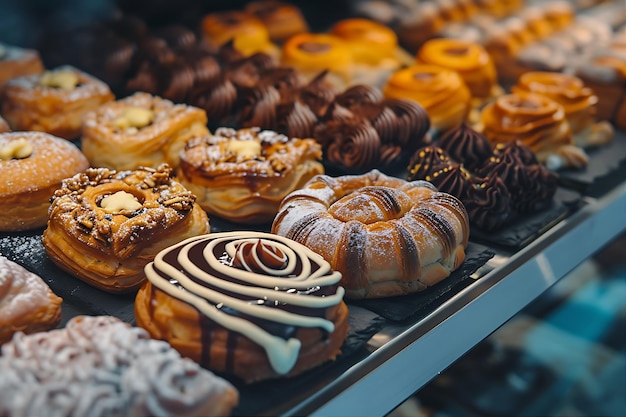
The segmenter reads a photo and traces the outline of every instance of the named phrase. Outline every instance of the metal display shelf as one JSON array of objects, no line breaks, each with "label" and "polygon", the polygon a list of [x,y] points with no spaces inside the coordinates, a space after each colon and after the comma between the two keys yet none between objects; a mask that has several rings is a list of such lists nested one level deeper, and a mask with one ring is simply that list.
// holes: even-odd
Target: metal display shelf
[{"label": "metal display shelf", "polygon": [[607,194],[597,199],[586,198],[587,205],[549,230],[529,245],[516,253],[498,252],[484,267],[487,271],[470,285],[456,294],[418,322],[402,325],[397,324],[387,325],[369,341],[363,358],[328,383],[295,405],[275,410],[282,415],[309,415],[328,416],[385,415],[441,372],[586,259],[626,229],[626,183],[622,183]]}]

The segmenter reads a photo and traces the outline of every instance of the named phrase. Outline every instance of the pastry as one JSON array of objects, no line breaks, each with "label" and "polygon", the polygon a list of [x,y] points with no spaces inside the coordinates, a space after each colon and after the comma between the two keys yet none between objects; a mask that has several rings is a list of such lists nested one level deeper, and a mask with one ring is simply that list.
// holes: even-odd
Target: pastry
[{"label": "pastry", "polygon": [[334,177],[323,175],[316,176],[301,189],[290,194],[283,201],[272,225],[272,232],[300,242],[322,256],[337,270],[343,274],[341,284],[346,290],[346,297],[354,299],[386,297],[407,294],[422,290],[443,280],[463,263],[469,234],[469,222],[465,208],[457,198],[449,194],[438,192],[432,184],[424,181],[410,182],[385,175],[375,169],[365,174]]},{"label": "pastry", "polygon": [[391,98],[398,98],[411,99],[419,103],[427,112],[430,118],[431,124],[435,131],[440,133],[460,125],[465,121],[469,113],[471,104],[471,95],[470,91],[461,77],[457,72],[434,65],[422,65],[418,64],[395,72],[389,79],[383,89],[384,96]]},{"label": "pastry", "polygon": [[146,93],[139,92],[122,99],[108,103],[89,113],[85,117],[82,141],[82,149],[93,167],[105,167],[118,170],[127,170],[145,166],[155,168],[164,162],[173,167],[178,165],[179,153],[189,139],[209,134],[206,112],[202,109],[184,104],[175,104],[169,100]]},{"label": "pastry", "polygon": [[581,168],[587,165],[588,157],[583,149],[574,144],[570,127],[563,108],[560,104],[542,95],[521,91],[501,96],[484,108],[481,113],[481,122],[483,126],[483,133],[493,144],[519,141],[526,145],[535,153],[538,160],[552,170],[557,170],[564,167]]},{"label": "pastry", "polygon": [[566,118],[570,126],[576,145],[581,147],[602,145],[611,141],[613,137],[613,128],[608,121],[596,122],[596,105],[598,101],[598,97],[589,87],[585,86],[581,79],[575,76],[551,72],[527,72],[519,78],[517,84],[511,88],[511,92],[525,91],[543,95],[557,102],[563,107]]},{"label": "pastry", "polygon": [[71,319],[64,328],[31,335],[18,334],[8,343],[2,346],[0,363],[3,373],[0,383],[0,415],[12,417],[42,415],[67,416],[148,416],[230,416],[239,399],[239,393],[231,383],[181,356],[165,342],[151,339],[145,330],[131,326],[112,316],[78,316]]},{"label": "pastry", "polygon": [[232,42],[236,50],[245,56],[249,56],[260,52],[265,53],[277,58],[279,53],[279,48],[271,41],[268,28],[264,25],[263,21],[251,13],[237,10],[230,10],[210,13],[203,17],[201,23],[201,29],[202,41],[210,51],[218,51],[220,47],[229,42]]},{"label": "pastry", "polygon": [[0,133],[4,133],[12,131],[11,130],[8,124],[4,118],[0,115]]},{"label": "pastry", "polygon": [[161,249],[192,236],[210,232],[208,216],[195,202],[195,196],[172,178],[171,168],[164,164],[156,169],[142,168],[132,171],[116,171],[103,168],[91,168],[63,181],[62,187],[55,192],[51,200],[48,225],[43,234],[43,244],[48,257],[63,270],[93,286],[112,293],[129,292],[141,286],[145,279],[143,268]]},{"label": "pastry", "polygon": [[61,317],[61,307],[62,299],[54,294],[45,282],[37,275],[4,257],[0,255],[0,345],[9,341],[16,332],[33,333],[48,330],[59,324]]},{"label": "pastry", "polygon": [[248,2],[245,6],[245,11],[254,15],[261,20],[267,29],[271,40],[278,43],[282,43],[290,37],[296,34],[310,31],[307,22],[298,6],[278,0],[259,0]]},{"label": "pastry", "polygon": [[338,284],[341,277],[322,257],[296,242],[283,237],[261,232],[224,232],[190,238],[159,253],[153,262],[146,266],[147,283],[138,291],[135,303],[135,314],[138,326],[146,328],[153,338],[166,340],[184,356],[191,358],[213,371],[234,376],[246,382],[251,382],[296,375],[335,358],[339,353],[348,331],[348,309],[343,301],[344,291]]},{"label": "pastry", "polygon": [[181,153],[180,165],[177,172],[179,181],[197,196],[199,204],[209,213],[234,222],[253,224],[270,222],[275,215],[281,200],[289,193],[299,188],[314,175],[324,173],[324,168],[320,161],[322,155],[320,145],[312,139],[289,138],[273,131],[250,128],[236,130],[229,128],[218,128],[214,134],[191,140]]},{"label": "pastry", "polygon": [[12,132],[0,134],[0,177],[4,178],[0,183],[0,231],[20,231],[41,228],[47,224],[50,199],[56,189],[60,188],[62,180],[83,171],[89,167],[88,160],[76,146],[67,140],[41,132]]},{"label": "pastry", "polygon": [[13,78],[34,74],[38,74],[44,71],[43,63],[39,54],[36,50],[22,48],[15,46],[7,45],[0,42],[0,90],[7,81]]},{"label": "pastry", "polygon": [[80,137],[84,114],[97,108],[103,104],[114,99],[114,95],[105,83],[71,66],[62,66],[54,69],[37,74],[13,78],[6,83],[3,90],[1,113],[14,131],[40,131],[71,140]]}]

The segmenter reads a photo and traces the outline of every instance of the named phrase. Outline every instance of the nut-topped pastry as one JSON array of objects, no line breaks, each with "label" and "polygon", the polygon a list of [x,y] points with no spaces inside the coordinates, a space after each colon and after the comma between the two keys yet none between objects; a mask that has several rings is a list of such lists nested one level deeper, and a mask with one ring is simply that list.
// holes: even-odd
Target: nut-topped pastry
[{"label": "nut-topped pastry", "polygon": [[14,78],[8,81],[3,88],[1,113],[6,119],[13,130],[26,131],[40,131],[71,140],[79,137],[82,129],[84,115],[105,103],[114,99],[114,95],[106,84],[92,76],[71,66],[62,66],[41,73]]},{"label": "nut-topped pastry", "polygon": [[135,303],[135,314],[138,325],[148,330],[153,338],[166,340],[184,356],[190,357],[213,371],[229,374],[249,382],[296,375],[335,358],[339,353],[348,329],[348,309],[343,300],[344,290],[339,284],[341,277],[322,257],[300,244],[284,237],[262,232],[224,232],[190,238],[159,253],[153,262],[146,266],[147,283],[138,292]]},{"label": "nut-topped pastry", "polygon": [[210,232],[208,216],[195,201],[195,196],[172,177],[172,169],[165,164],[156,169],[142,168],[132,171],[117,171],[104,168],[91,168],[63,181],[62,187],[54,193],[50,207],[48,225],[43,234],[43,245],[50,259],[65,271],[95,287],[114,293],[133,291],[142,285],[145,279],[143,268],[161,249],[192,236]]},{"label": "nut-topped pastry", "polygon": [[134,169],[143,166],[154,168],[165,162],[174,168],[178,165],[179,153],[189,139],[209,134],[206,112],[202,109],[184,104],[176,104],[167,99],[139,92],[120,100],[110,102],[85,116],[82,143],[82,149],[93,167],[105,167],[118,170]]},{"label": "nut-topped pastry", "polygon": [[10,132],[0,134],[0,199],[0,231],[18,231],[35,229],[44,227],[48,219],[48,210],[53,193],[61,186],[63,180],[89,168],[89,162],[76,145],[64,139],[41,132]]},{"label": "nut-topped pastry", "polygon": [[300,187],[315,175],[324,173],[324,168],[320,161],[322,154],[320,145],[314,140],[309,138],[291,138],[273,131],[256,128],[246,128],[238,130],[227,128],[218,128],[214,134],[190,140],[180,155],[180,163],[177,173],[179,181],[198,197],[198,203],[209,213],[234,222],[253,224],[265,223],[272,220],[283,197]]},{"label": "nut-topped pastry", "polygon": [[9,79],[27,75],[38,74],[44,71],[43,63],[39,54],[36,50],[21,48],[16,46],[4,44],[0,42],[0,89]]}]

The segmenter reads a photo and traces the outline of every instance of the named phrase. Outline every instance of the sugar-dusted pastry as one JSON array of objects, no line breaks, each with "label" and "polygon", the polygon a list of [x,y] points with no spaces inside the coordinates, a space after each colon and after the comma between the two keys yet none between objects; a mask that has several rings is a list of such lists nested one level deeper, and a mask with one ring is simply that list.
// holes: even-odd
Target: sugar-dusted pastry
[{"label": "sugar-dusted pastry", "polygon": [[9,133],[0,133],[0,200],[0,231],[18,231],[42,228],[47,224],[50,200],[55,190],[60,188],[63,180],[85,170],[90,166],[88,160],[74,144],[64,139],[41,132],[11,132]]},{"label": "sugar-dusted pastry", "polygon": [[27,49],[0,43],[0,89],[10,79],[26,75],[38,74],[44,71],[43,64],[39,52],[33,49]]},{"label": "sugar-dusted pastry", "polygon": [[269,31],[261,19],[250,13],[238,10],[212,12],[203,17],[201,23],[201,36],[203,44],[211,51],[216,52],[222,46],[232,41],[234,48],[245,56],[250,56],[256,53],[262,52],[277,58],[280,50],[275,44],[271,41]]},{"label": "sugar-dusted pastry", "polygon": [[290,37],[295,34],[309,31],[309,26],[299,7],[290,3],[278,0],[257,0],[246,3],[244,10],[254,15],[262,21],[267,28],[271,40],[279,43],[283,42]]},{"label": "sugar-dusted pastry", "polygon": [[301,189],[290,194],[283,200],[272,226],[272,232],[300,242],[322,256],[337,270],[342,273],[342,285],[346,290],[346,297],[356,299],[395,296],[417,292],[435,284],[446,278],[463,263],[469,234],[469,221],[465,207],[455,196],[440,192],[431,184],[425,181],[408,182],[373,170],[365,174],[334,177],[323,175],[316,176]]},{"label": "sugar-dusted pastry", "polygon": [[181,153],[180,165],[177,171],[178,180],[197,196],[199,204],[209,213],[234,222],[253,224],[269,222],[273,219],[283,198],[291,192],[299,188],[315,175],[324,173],[324,168],[320,161],[322,155],[320,146],[315,140],[308,138],[291,138],[273,131],[250,128],[237,130],[229,128],[218,128],[214,134],[191,140]]},{"label": "sugar-dusted pastry", "polygon": [[71,319],[64,328],[30,335],[18,334],[8,343],[2,346],[0,389],[0,416],[33,416],[38,415],[103,417],[122,415],[131,417],[152,416],[230,416],[239,399],[239,393],[231,383],[183,357],[165,342],[151,339],[145,330],[131,326],[112,316],[78,316]]},{"label": "sugar-dusted pastry", "polygon": [[138,326],[146,328],[153,338],[166,340],[184,356],[191,358],[213,371],[235,376],[246,382],[294,376],[335,358],[339,354],[348,330],[348,309],[343,300],[344,290],[339,284],[341,277],[322,257],[297,242],[269,233],[244,231],[217,233],[194,237],[164,250],[146,268],[147,282],[138,292],[135,302],[135,315]]},{"label": "sugar-dusted pastry", "polygon": [[54,69],[31,75],[14,78],[10,80],[5,84],[2,94],[1,113],[14,131],[40,131],[71,140],[80,137],[83,120],[85,114],[114,99],[114,95],[106,84],[92,76],[71,66],[61,66]]},{"label": "sugar-dusted pastry", "polygon": [[418,64],[396,71],[388,80],[383,89],[385,97],[411,99],[419,103],[427,112],[430,118],[432,127],[439,133],[461,125],[466,119],[469,113],[471,105],[471,93],[461,76],[456,72],[439,66]]},{"label": "sugar-dusted pastry", "polygon": [[93,286],[112,293],[129,292],[141,286],[145,279],[143,268],[161,249],[195,235],[208,233],[210,229],[208,216],[195,201],[195,196],[172,177],[172,170],[168,165],[162,165],[156,169],[142,168],[132,171],[117,171],[104,168],[91,168],[63,181],[62,187],[57,190],[52,197],[48,224],[43,233],[43,244],[48,257],[63,270]]},{"label": "sugar-dusted pastry", "polygon": [[89,113],[85,117],[82,141],[82,149],[93,167],[105,167],[118,170],[134,169],[141,166],[156,167],[165,162],[173,167],[178,165],[179,153],[189,139],[209,134],[206,112],[202,109],[184,104],[176,104],[169,100],[146,93],[139,92],[125,98],[108,103]]},{"label": "sugar-dusted pastry", "polygon": [[564,167],[581,168],[587,165],[588,157],[583,149],[574,144],[571,129],[562,106],[553,100],[538,94],[519,91],[520,92],[505,95],[498,98],[483,109],[481,113],[481,120],[484,135],[494,144],[520,141],[531,149],[536,155],[537,159],[551,169],[556,170]]},{"label": "sugar-dusted pastry", "polygon": [[513,93],[524,91],[543,95],[557,102],[563,107],[566,118],[569,124],[576,144],[581,147],[603,145],[613,140],[613,129],[608,121],[596,122],[596,107],[598,98],[591,88],[587,87],[579,77],[560,73],[535,71],[523,74],[511,89]]},{"label": "sugar-dusted pastry", "polygon": [[0,345],[9,341],[16,332],[33,333],[48,330],[55,327],[61,321],[61,307],[62,299],[54,294],[42,278],[14,262],[0,255]]}]

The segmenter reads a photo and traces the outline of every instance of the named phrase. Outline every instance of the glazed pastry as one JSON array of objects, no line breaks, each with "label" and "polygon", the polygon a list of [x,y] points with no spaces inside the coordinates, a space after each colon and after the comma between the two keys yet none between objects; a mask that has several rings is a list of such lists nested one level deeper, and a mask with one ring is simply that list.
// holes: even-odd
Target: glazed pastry
[{"label": "glazed pastry", "polygon": [[344,40],[334,35],[315,33],[302,33],[293,36],[285,42],[282,48],[281,64],[292,67],[304,78],[305,82],[315,78],[324,71],[328,71],[327,80],[339,90],[347,88],[354,76],[354,61],[348,45]]},{"label": "glazed pastry", "polygon": [[145,330],[131,326],[112,316],[78,316],[71,319],[64,328],[31,335],[17,334],[11,342],[3,345],[0,360],[3,376],[0,380],[0,414],[4,416],[27,416],[40,415],[69,416],[88,415],[93,417],[122,415],[133,417],[152,415],[167,416],[229,416],[239,400],[239,393],[229,382],[200,367],[191,360],[183,358],[165,342],[151,339]]},{"label": "glazed pastry", "polygon": [[483,125],[483,134],[493,143],[504,143],[520,141],[531,149],[536,155],[538,160],[552,170],[557,170],[564,167],[581,168],[587,165],[588,158],[584,151],[573,143],[572,133],[563,108],[560,104],[542,95],[518,91],[518,93],[505,95],[500,97],[485,107],[481,114],[481,121]]},{"label": "glazed pastry", "polygon": [[71,66],[63,66],[37,74],[24,76],[9,80],[4,86],[2,98],[2,114],[14,131],[40,131],[67,139],[75,139],[80,136],[84,115],[105,103],[114,99],[114,95],[105,83]]},{"label": "glazed pastry", "polygon": [[194,237],[164,250],[146,268],[147,283],[138,292],[135,303],[135,314],[138,325],[147,329],[153,338],[165,340],[185,356],[193,359],[208,369],[237,377],[246,382],[293,376],[333,359],[339,354],[348,330],[348,309],[343,301],[344,289],[338,285],[341,277],[322,257],[298,243],[283,237],[261,232],[226,232]]},{"label": "glazed pastry", "polygon": [[512,92],[524,91],[543,95],[559,103],[564,109],[566,118],[569,124],[576,144],[581,147],[603,145],[613,140],[613,130],[609,122],[605,121],[596,123],[596,105],[599,99],[590,88],[586,87],[580,78],[573,76],[559,73],[547,72],[529,72],[522,75],[518,80],[517,84],[511,88]]},{"label": "glazed pastry", "polygon": [[88,160],[76,146],[68,141],[42,132],[13,132],[0,134],[0,176],[4,179],[0,183],[0,232],[10,232],[43,228],[47,224],[50,200],[55,190],[61,186],[63,180],[85,170],[90,166]]},{"label": "glazed pastry", "polygon": [[299,8],[292,4],[277,0],[261,0],[248,2],[245,6],[245,11],[254,15],[262,21],[267,29],[271,40],[275,42],[282,43],[290,37],[296,34],[310,31],[309,30],[308,24]]},{"label": "glazed pastry", "polygon": [[324,173],[324,168],[320,161],[322,155],[320,145],[312,139],[289,138],[273,131],[250,128],[236,130],[229,128],[218,128],[214,135],[209,135],[189,141],[181,155],[180,165],[177,173],[179,181],[197,196],[199,204],[209,213],[234,222],[252,224],[270,222],[276,214],[281,200],[289,193],[299,188],[315,175]]},{"label": "glazed pastry", "polygon": [[245,56],[250,56],[256,53],[262,52],[277,58],[279,53],[279,48],[271,41],[269,31],[260,18],[250,13],[237,10],[214,12],[207,15],[202,19],[201,24],[202,41],[210,51],[217,52],[221,47],[231,41],[235,49]]},{"label": "glazed pastry", "polygon": [[27,75],[38,74],[44,71],[43,63],[39,54],[36,50],[21,48],[16,46],[12,46],[0,43],[0,91],[6,82],[10,79]]},{"label": "glazed pastry", "polygon": [[42,278],[3,256],[0,256],[0,345],[9,341],[16,332],[23,332],[29,334],[54,328],[61,321],[61,307],[62,299],[55,295]]},{"label": "glazed pastry", "polygon": [[93,167],[105,167],[118,170],[127,170],[145,166],[154,168],[165,162],[174,168],[178,165],[179,153],[189,139],[209,134],[206,112],[199,108],[183,104],[177,104],[157,96],[139,92],[120,100],[108,103],[85,116],[82,143],[82,149]]},{"label": "glazed pastry", "polygon": [[382,91],[386,97],[411,99],[419,103],[427,112],[430,118],[431,126],[439,133],[461,125],[466,119],[470,110],[471,93],[461,77],[457,72],[433,65],[415,65],[395,72],[389,79]]},{"label": "glazed pastry", "polygon": [[333,268],[343,273],[341,283],[346,289],[346,297],[355,299],[384,297],[402,295],[420,291],[443,280],[463,263],[469,232],[469,222],[465,208],[457,198],[449,194],[438,192],[432,184],[424,181],[411,182],[384,175],[375,169],[365,174],[331,177],[324,175],[316,176],[301,189],[290,194],[283,201],[272,226],[272,232],[300,242],[325,258]]},{"label": "glazed pastry", "polygon": [[49,258],[63,270],[93,286],[111,293],[129,292],[141,286],[145,279],[143,268],[161,249],[192,236],[210,232],[208,216],[195,201],[195,196],[172,178],[171,168],[164,164],[156,169],[143,168],[132,171],[116,171],[103,168],[91,168],[63,181],[62,187],[55,192],[51,201],[48,225],[43,234],[43,244]]}]

